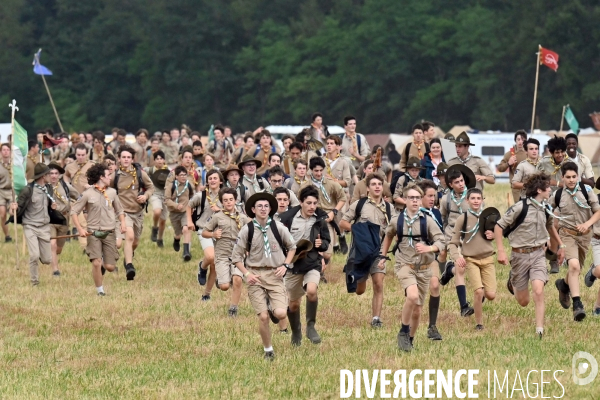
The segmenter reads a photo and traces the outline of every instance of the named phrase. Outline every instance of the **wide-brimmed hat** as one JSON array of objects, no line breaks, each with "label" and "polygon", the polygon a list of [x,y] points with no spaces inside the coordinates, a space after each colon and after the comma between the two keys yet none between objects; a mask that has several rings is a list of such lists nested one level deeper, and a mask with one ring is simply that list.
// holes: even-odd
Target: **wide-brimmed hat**
[{"label": "wide-brimmed hat", "polygon": [[[446,173],[447,177],[452,171],[457,170],[462,174],[464,179],[466,188],[470,189],[476,186],[476,178],[474,172],[468,167],[464,165],[460,164],[456,164],[449,167]],[[450,184],[447,180],[448,185]]]},{"label": "wide-brimmed hat", "polygon": [[296,252],[292,260],[292,263],[296,262],[299,259],[301,259],[305,257],[307,253],[313,249],[313,243],[308,240],[304,239],[300,239],[296,245]]},{"label": "wide-brimmed hat", "polygon": [[44,176],[50,172],[50,168],[45,164],[41,163],[37,163],[34,168],[34,173],[33,180],[36,180]]},{"label": "wide-brimmed hat", "polygon": [[450,140],[456,144],[461,144],[470,146],[474,146],[476,144],[472,143],[471,143],[470,139],[466,132],[462,131],[454,140]]},{"label": "wide-brimmed hat", "polygon": [[415,156],[411,157],[407,160],[407,161],[405,169],[406,171],[411,168],[424,169],[421,164],[421,160],[417,157],[413,157]]},{"label": "wide-brimmed hat", "polygon": [[271,217],[276,213],[278,209],[278,205],[277,201],[274,196],[268,193],[263,192],[253,194],[246,202],[245,207],[246,214],[251,218],[255,218],[255,214],[252,210],[256,202],[262,200],[266,200],[269,202],[271,210],[270,210],[269,214]]},{"label": "wide-brimmed hat", "polygon": [[445,176],[449,167],[446,163],[442,162],[440,162],[437,167],[437,177],[444,176]]},{"label": "wide-brimmed hat", "polygon": [[257,169],[261,167],[262,166],[262,162],[253,157],[249,155],[246,155],[238,165],[238,167],[241,171],[243,168],[244,164],[248,163],[249,162],[255,162],[256,164]]},{"label": "wide-brimmed hat", "polygon": [[64,174],[65,172],[64,168],[62,168],[59,164],[54,161],[53,161],[48,164],[48,167],[50,170],[55,169],[60,173],[58,174]]},{"label": "wide-brimmed hat", "polygon": [[165,188],[166,181],[171,171],[170,170],[165,168],[166,169],[158,169],[154,171],[150,177],[154,185],[158,188],[162,190],[166,189]]},{"label": "wide-brimmed hat", "polygon": [[453,134],[449,133],[447,133],[444,137],[444,139],[451,141],[454,141],[455,140],[455,136]]},{"label": "wide-brimmed hat", "polygon": [[239,173],[241,179],[242,176],[243,178],[244,172],[234,164],[230,164],[232,165],[227,166],[226,170],[222,172],[222,173],[224,180],[227,180],[228,174],[231,172],[235,171]]},{"label": "wide-brimmed hat", "polygon": [[488,207],[482,211],[479,217],[479,229],[483,237],[487,239],[485,232],[489,230],[494,231],[496,223],[501,217],[500,212],[496,208],[492,207]]}]

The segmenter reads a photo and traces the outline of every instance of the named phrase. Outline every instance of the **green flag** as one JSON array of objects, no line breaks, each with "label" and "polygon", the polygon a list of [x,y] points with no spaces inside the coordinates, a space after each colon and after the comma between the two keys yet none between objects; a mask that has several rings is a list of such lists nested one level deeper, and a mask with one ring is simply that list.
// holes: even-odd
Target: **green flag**
[{"label": "green flag", "polygon": [[28,152],[28,138],[26,130],[14,119],[14,124],[12,138],[13,141],[12,146],[13,155],[12,174],[13,186],[16,196],[18,196],[21,190],[27,185],[26,172],[26,156]]},{"label": "green flag", "polygon": [[208,134],[208,142],[209,144],[215,139],[214,132],[214,124],[210,126]]},{"label": "green flag", "polygon": [[574,115],[570,107],[571,106],[567,106],[565,112],[565,118],[571,129],[575,134],[578,134],[579,130],[579,124]]}]

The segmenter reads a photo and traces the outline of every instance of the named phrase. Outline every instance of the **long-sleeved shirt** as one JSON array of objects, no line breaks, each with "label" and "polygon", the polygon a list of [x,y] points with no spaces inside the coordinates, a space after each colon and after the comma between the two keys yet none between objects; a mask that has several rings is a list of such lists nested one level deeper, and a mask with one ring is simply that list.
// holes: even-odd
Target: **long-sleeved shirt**
[{"label": "long-sleeved shirt", "polygon": [[459,259],[461,253],[463,257],[484,258],[494,254],[494,249],[492,241],[483,237],[481,230],[484,228],[480,226],[479,230],[473,233],[464,233],[464,239],[461,244],[461,232],[463,229],[465,214],[467,217],[467,223],[465,232],[468,232],[474,228],[478,222],[479,218],[467,211],[458,217],[456,221],[452,237],[447,246],[453,260]]}]

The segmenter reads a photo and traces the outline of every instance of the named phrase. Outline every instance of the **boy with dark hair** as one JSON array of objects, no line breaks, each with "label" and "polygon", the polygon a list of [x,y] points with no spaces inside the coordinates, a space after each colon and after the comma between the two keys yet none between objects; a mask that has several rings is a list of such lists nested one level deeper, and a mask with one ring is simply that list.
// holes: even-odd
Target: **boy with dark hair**
[{"label": "boy with dark hair", "polygon": [[153,212],[153,224],[151,234],[151,241],[156,242],[158,247],[164,247],[163,236],[168,216],[168,208],[165,204],[165,188],[166,180],[170,173],[170,171],[167,166],[164,151],[158,150],[153,155],[153,166],[144,168],[152,180],[155,186],[155,190],[150,198],[150,202]]},{"label": "boy with dark hair", "polygon": [[245,154],[242,160],[243,160],[248,156],[261,162],[257,166],[256,174],[261,176],[265,173],[269,166],[268,164],[269,156],[270,154],[277,153],[280,151],[277,146],[272,143],[272,139],[271,135],[269,131],[263,128],[259,135],[259,143],[251,147]]},{"label": "boy with dark hair", "polygon": [[33,181],[34,173],[34,169],[37,163],[40,162],[39,151],[39,143],[35,140],[28,140],[28,149],[26,165],[26,173],[27,183],[29,184]]},{"label": "boy with dark hair", "polygon": [[566,152],[570,160],[572,160],[578,167],[579,174],[581,182],[592,187],[595,185],[594,173],[592,167],[590,159],[586,156],[578,151],[578,138],[577,134],[573,133],[568,133],[565,138],[566,144]]},{"label": "boy with dark hair", "polygon": [[416,157],[411,157],[409,160],[404,162],[405,168],[405,173],[398,178],[396,185],[394,189],[393,199],[396,211],[400,212],[404,209],[405,205],[402,193],[404,188],[411,182],[417,184],[423,180],[420,176],[420,171],[424,169],[421,164],[421,160]]},{"label": "boy with dark hair", "polygon": [[345,132],[342,137],[341,154],[345,157],[349,158],[355,169],[359,168],[361,163],[370,156],[370,147],[364,135],[356,132],[357,125],[357,121],[355,117],[351,115],[344,117],[344,126]]},{"label": "boy with dark hair", "polygon": [[[527,158],[527,154],[525,146],[527,142],[527,133],[523,130],[518,130],[514,136],[515,143],[505,155],[497,167],[498,172],[502,172],[509,171],[509,180],[512,181],[519,164]],[[520,199],[520,191],[513,187],[513,201],[516,202]]]},{"label": "boy with dark hair", "polygon": [[551,181],[552,194],[560,187],[563,187],[561,168],[564,162],[568,161],[568,157],[566,153],[567,147],[565,139],[561,137],[553,136],[555,137],[548,141],[548,148],[550,155],[542,158],[538,165],[538,170],[544,172],[550,176]]},{"label": "boy with dark hair", "polygon": [[277,212],[274,215],[273,219],[279,220],[279,215],[285,212],[289,209],[290,205],[290,196],[291,192],[287,189],[283,187],[278,187],[274,189],[273,194],[277,202],[278,206]]},{"label": "boy with dark hair", "polygon": [[12,199],[12,177],[11,154],[11,146],[7,143],[2,143],[1,148],[0,179],[0,222],[5,238],[5,243],[12,242],[6,222],[6,217],[9,212]]},{"label": "boy with dark hair", "polygon": [[215,165],[219,169],[225,169],[229,163],[231,155],[234,151],[232,143],[224,137],[224,128],[217,124],[213,131],[215,137],[213,141],[208,144],[207,151],[215,156]]},{"label": "boy with dark hair", "polygon": [[331,135],[326,138],[326,152],[323,156],[326,166],[326,176],[338,183],[346,190],[350,187],[351,181],[351,174],[349,165],[345,158],[341,156],[339,149],[342,143],[340,136]]},{"label": "boy with dark hair", "polygon": [[308,164],[305,160],[300,159],[295,162],[294,167],[294,174],[284,182],[284,187],[285,187],[292,192],[299,193],[300,188],[305,184],[308,180],[307,174]]},{"label": "boy with dark hair", "polygon": [[476,185],[480,190],[484,191],[484,182],[490,184],[495,184],[495,179],[494,174],[489,167],[489,166],[481,157],[471,154],[469,150],[469,146],[474,146],[475,144],[471,142],[466,132],[463,132],[458,135],[454,141],[457,157],[450,159],[447,163],[450,167],[454,165],[462,165],[467,167],[474,173],[476,180]]},{"label": "boy with dark hair", "polygon": [[414,139],[405,144],[401,151],[400,170],[406,170],[407,163],[410,159],[415,158],[419,160],[419,166],[420,162],[429,151],[429,144],[425,142],[424,137],[424,127],[420,124],[416,124],[412,127],[411,132]]},{"label": "boy with dark hair", "polygon": [[537,139],[531,138],[524,143],[526,154],[526,158],[518,164],[511,179],[511,186],[513,190],[519,190],[519,198],[514,200],[516,203],[520,198],[525,198],[525,193],[524,182],[532,175],[539,171],[538,166],[540,161],[539,156],[539,148],[540,144]]},{"label": "boy with dark hair", "polygon": [[173,248],[177,253],[180,249],[180,239],[183,234],[183,260],[187,262],[191,260],[190,246],[191,232],[194,226],[188,227],[186,208],[190,200],[195,193],[188,180],[188,172],[185,166],[179,165],[173,172],[175,180],[165,186],[165,205],[168,207],[170,220],[174,231],[174,237]]}]

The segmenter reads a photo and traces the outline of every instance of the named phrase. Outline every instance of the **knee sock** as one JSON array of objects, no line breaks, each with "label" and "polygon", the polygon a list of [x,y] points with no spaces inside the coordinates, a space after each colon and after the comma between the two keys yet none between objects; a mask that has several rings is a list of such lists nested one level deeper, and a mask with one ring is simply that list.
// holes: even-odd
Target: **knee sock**
[{"label": "knee sock", "polygon": [[458,285],[460,286],[456,286],[456,288],[457,294],[461,309],[467,306],[466,292],[466,288],[465,285]]},{"label": "knee sock", "polygon": [[405,333],[409,333],[409,325],[406,325],[402,324],[401,331],[401,332]]},{"label": "knee sock", "polygon": [[440,304],[440,298],[439,296],[435,297],[434,296],[430,296],[429,305],[429,326],[436,325],[437,318]]}]

